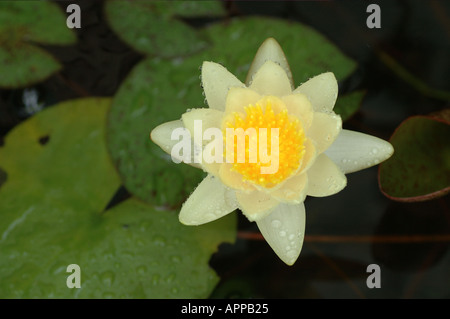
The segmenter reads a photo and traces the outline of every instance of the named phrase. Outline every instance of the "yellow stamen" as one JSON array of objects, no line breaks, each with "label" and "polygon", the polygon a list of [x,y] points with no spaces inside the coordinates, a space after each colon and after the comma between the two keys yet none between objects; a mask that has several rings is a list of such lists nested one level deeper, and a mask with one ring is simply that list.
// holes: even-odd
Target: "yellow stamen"
[{"label": "yellow stamen", "polygon": [[[249,105],[244,108],[246,114],[234,112],[225,123],[223,128],[225,147],[225,152],[229,157],[225,156],[229,162],[232,162],[232,169],[242,174],[244,180],[266,188],[270,188],[275,186],[293,174],[298,168],[303,158],[305,151],[304,140],[305,142],[305,136],[301,122],[297,119],[289,115],[283,102],[279,99],[275,97],[265,97],[254,105]],[[277,169],[274,173],[266,174],[262,173],[261,168],[272,165],[261,157],[261,140],[267,147],[267,153],[270,159],[278,161]],[[239,144],[239,138],[227,138],[226,129],[234,129],[235,133],[238,129],[242,129],[245,133],[245,141],[241,139],[241,144]],[[272,129],[278,129],[278,140],[273,140],[278,142],[278,154],[272,154]],[[239,146],[245,146],[245,162],[242,156],[239,161]],[[260,129],[265,129],[266,134],[263,137]],[[266,142],[262,140],[266,138]]]}]

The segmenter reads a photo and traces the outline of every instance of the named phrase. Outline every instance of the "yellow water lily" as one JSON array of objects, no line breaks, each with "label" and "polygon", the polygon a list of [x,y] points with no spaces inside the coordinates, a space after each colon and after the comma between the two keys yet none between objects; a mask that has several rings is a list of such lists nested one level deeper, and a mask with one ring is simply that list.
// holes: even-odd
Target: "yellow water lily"
[{"label": "yellow water lily", "polygon": [[[255,221],[263,236],[282,261],[289,265],[295,264],[303,245],[305,222],[305,212],[304,201],[307,196],[321,197],[333,195],[346,187],[346,174],[373,166],[390,157],[394,153],[391,144],[374,136],[343,129],[341,117],[333,112],[338,93],[338,85],[333,72],[324,73],[312,78],[295,89],[289,65],[281,48],[275,39],[269,38],[259,48],[251,66],[244,84],[220,64],[204,61],[201,71],[202,86],[209,108],[190,109],[178,120],[161,124],[151,132],[151,139],[176,160],[201,168],[208,174],[182,206],[179,217],[182,223],[188,225],[200,225],[217,219],[239,208],[250,221]],[[180,154],[172,152],[180,140],[172,135],[177,129],[188,134],[193,151]],[[229,135],[230,131],[235,133],[240,129],[246,133],[239,143],[238,135]],[[206,160],[205,156],[213,157],[216,161]],[[263,143],[267,149],[261,152]],[[240,149],[242,157],[238,160]]]}]

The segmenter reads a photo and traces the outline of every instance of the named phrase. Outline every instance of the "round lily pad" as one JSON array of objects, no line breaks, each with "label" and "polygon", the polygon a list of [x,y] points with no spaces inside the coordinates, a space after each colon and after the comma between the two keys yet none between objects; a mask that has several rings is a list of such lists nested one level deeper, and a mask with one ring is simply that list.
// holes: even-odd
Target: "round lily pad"
[{"label": "round lily pad", "polygon": [[450,126],[448,122],[435,118],[423,116],[416,116],[406,119],[397,129],[390,140],[395,150],[394,155],[388,160],[380,165],[379,174],[379,181],[382,192],[391,199],[409,202],[427,200],[442,196],[450,192]]}]

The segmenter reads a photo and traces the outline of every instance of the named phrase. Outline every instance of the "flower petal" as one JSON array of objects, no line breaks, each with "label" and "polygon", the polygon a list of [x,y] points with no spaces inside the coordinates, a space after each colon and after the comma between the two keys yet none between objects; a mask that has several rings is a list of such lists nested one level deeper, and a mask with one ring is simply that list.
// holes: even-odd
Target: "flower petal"
[{"label": "flower petal", "polygon": [[303,157],[301,165],[298,172],[296,174],[300,175],[301,174],[311,167],[314,162],[314,161],[318,154],[314,145],[311,141],[310,139],[306,139],[304,143],[305,149],[305,153]]},{"label": "flower petal", "polygon": [[280,188],[270,193],[275,197],[282,202],[285,202],[293,204],[294,203],[298,204],[304,201],[306,196],[307,186],[308,181],[307,174],[302,174],[291,177],[287,180]]},{"label": "flower petal", "polygon": [[342,120],[340,116],[333,113],[329,114],[317,112],[315,112],[311,126],[307,132],[307,136],[311,138],[315,143],[317,153],[319,154],[326,150],[335,140],[339,134],[342,129]]},{"label": "flower petal", "polygon": [[311,196],[320,197],[329,196],[339,192],[346,186],[347,181],[345,176],[342,172],[333,162],[333,161],[324,154],[318,156],[313,165],[307,172],[308,176],[308,186],[307,195]]},{"label": "flower petal", "polygon": [[[194,131],[195,133],[194,125],[196,121],[201,121],[201,131],[199,126],[197,129],[200,135],[199,137],[202,141],[201,145],[205,145],[211,141],[204,139],[203,141],[203,133],[206,129],[211,128],[216,128],[220,129],[221,121],[223,116],[223,112],[218,110],[206,108],[200,108],[198,109],[193,109],[187,112],[182,115],[182,120],[183,124],[190,132],[192,137],[195,138]],[[200,144],[200,141],[197,142]]]},{"label": "flower petal", "polygon": [[212,176],[208,175],[198,186],[183,205],[180,212],[179,217],[180,222],[186,225],[199,225],[213,221],[233,211],[238,208],[238,206],[235,195],[235,191],[231,190],[221,183],[219,179]]},{"label": "flower petal", "polygon": [[236,197],[239,204],[239,207],[244,215],[251,221],[256,221],[261,219],[268,215],[272,210],[276,206],[280,204],[280,202],[269,194],[265,192],[255,191],[250,193],[236,192]]},{"label": "flower petal", "polygon": [[311,104],[304,94],[291,94],[286,96],[282,97],[282,99],[285,104],[289,114],[294,116],[301,120],[304,129],[307,130],[311,125],[313,118],[313,110]]},{"label": "flower petal", "polygon": [[392,156],[394,150],[391,144],[386,141],[373,136],[362,133],[349,130],[342,130],[334,142],[325,152],[325,153],[345,174],[354,172],[376,165]]},{"label": "flower petal", "polygon": [[282,67],[286,73],[289,80],[291,84],[291,88],[293,88],[293,79],[291,71],[288,62],[284,53],[281,47],[277,41],[273,38],[267,38],[262,44],[259,48],[255,56],[248,73],[246,80],[246,84],[248,85],[254,75],[266,61],[270,60],[276,63]]},{"label": "flower petal", "polygon": [[220,166],[219,171],[219,175],[222,182],[227,186],[233,189],[238,190],[249,192],[249,191],[253,191],[255,188],[250,184],[243,181],[243,176],[239,173],[233,170],[232,168],[232,164],[228,163],[224,163]]},{"label": "flower petal", "polygon": [[333,73],[327,72],[328,73],[323,73],[310,79],[306,82],[301,85],[292,92],[305,94],[311,103],[313,108],[316,112],[323,112],[327,113],[332,111],[336,101],[338,93],[338,84],[335,77]]},{"label": "flower petal", "polygon": [[250,104],[254,105],[257,101],[261,99],[261,95],[254,91],[248,88],[242,88],[234,87],[230,89],[226,98],[226,104],[225,111],[227,115],[233,112],[238,112],[245,113],[245,107],[249,106]]},{"label": "flower petal", "polygon": [[[151,140],[160,147],[164,151],[168,154],[173,155],[171,154],[172,148],[181,141],[175,140],[171,139],[172,133],[174,130],[179,128],[186,129],[183,124],[182,120],[176,120],[174,121],[167,122],[158,126],[151,131],[150,136]],[[188,164],[194,167],[201,168],[201,166],[199,163],[195,163],[195,158],[200,152],[201,146],[195,144],[191,138],[191,158]],[[182,158],[178,158],[176,156],[174,157],[182,162]]]},{"label": "flower petal", "polygon": [[251,81],[250,88],[262,95],[273,95],[281,97],[292,93],[290,81],[286,73],[282,67],[274,62],[269,60],[264,63],[261,67],[254,75]]},{"label": "flower petal", "polygon": [[212,62],[205,61],[203,62],[201,74],[202,84],[206,99],[210,108],[219,110],[224,111],[225,107],[226,97],[228,93],[229,88],[234,87],[245,87],[245,85],[224,67],[219,64]]},{"label": "flower petal", "polygon": [[288,265],[293,265],[297,259],[303,246],[305,226],[305,208],[303,203],[295,205],[281,204],[276,207],[272,213],[257,222],[258,227],[265,239],[280,259]]}]

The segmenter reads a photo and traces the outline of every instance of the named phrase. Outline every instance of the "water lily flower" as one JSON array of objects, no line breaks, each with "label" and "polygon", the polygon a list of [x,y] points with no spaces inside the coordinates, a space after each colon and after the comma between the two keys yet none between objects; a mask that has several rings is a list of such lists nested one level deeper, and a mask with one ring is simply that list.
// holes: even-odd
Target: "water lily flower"
[{"label": "water lily flower", "polygon": [[[227,129],[254,128],[253,134],[248,134],[248,143],[244,144],[245,161],[236,160],[237,139],[207,138],[193,144],[194,150],[191,155],[191,161],[183,159],[190,164],[203,169],[208,174],[182,206],[178,219],[185,225],[198,225],[211,222],[239,208],[250,221],[255,221],[265,239],[282,261],[289,265],[295,264],[303,245],[305,224],[305,208],[304,203],[306,196],[322,197],[336,194],[346,186],[346,174],[367,168],[387,159],[393,154],[393,147],[389,143],[374,136],[343,129],[341,117],[332,111],[338,95],[338,85],[334,74],[330,72],[315,76],[295,89],[287,60],[278,42],[270,37],[261,45],[250,68],[244,84],[221,65],[213,62],[204,62],[201,71],[202,86],[209,108],[191,109],[178,120],[162,124],[151,132],[151,139],[168,153],[173,155],[172,149],[179,141],[171,136],[175,129],[181,129],[189,132],[191,137],[195,135],[196,125],[201,121],[202,136],[211,128],[216,128],[226,136]],[[250,141],[255,139],[259,144],[268,139],[277,142],[277,148],[269,146],[267,154],[272,153],[271,163],[277,164],[273,172],[262,172],[268,165],[261,153],[256,154],[253,161],[248,161],[251,156]],[[197,160],[203,152],[214,155],[224,159],[229,152],[233,157],[226,160],[213,162]],[[276,128],[276,138],[272,140],[269,133],[263,137],[260,128]],[[223,154],[220,147],[218,143],[224,144]]]}]

